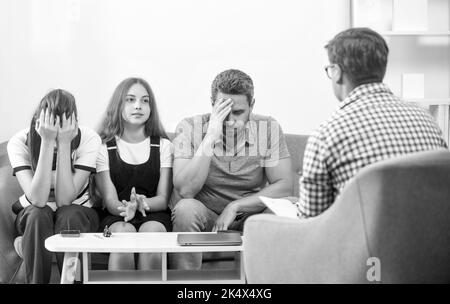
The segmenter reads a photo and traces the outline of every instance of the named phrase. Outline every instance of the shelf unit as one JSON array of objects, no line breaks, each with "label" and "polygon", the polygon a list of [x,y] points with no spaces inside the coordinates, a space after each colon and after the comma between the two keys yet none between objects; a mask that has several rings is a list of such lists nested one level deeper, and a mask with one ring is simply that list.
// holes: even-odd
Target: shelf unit
[{"label": "shelf unit", "polygon": [[405,99],[405,101],[422,105],[431,106],[445,106],[450,105],[450,98],[426,98],[422,99]]},{"label": "shelf unit", "polygon": [[[450,144],[450,3],[444,0],[426,0],[427,22],[426,30],[394,30],[396,22],[395,16],[399,16],[394,3],[399,0],[350,0],[350,27],[368,26],[376,30],[385,37],[392,52],[397,52],[393,62],[389,61],[385,80],[397,96],[402,96],[400,82],[403,73],[423,73],[425,77],[424,89],[426,98],[404,98],[405,101],[417,104],[428,109],[437,122],[443,133],[445,140]],[[437,37],[441,43],[435,45],[431,44],[425,45],[423,37],[435,39]],[[392,16],[386,18],[391,8]],[[367,18],[369,24],[364,24]],[[374,24],[379,24],[378,30]],[[407,45],[401,51],[403,44]],[[412,19],[413,23],[417,20]]]},{"label": "shelf unit", "polygon": [[380,31],[379,33],[384,36],[450,36],[450,31]]}]

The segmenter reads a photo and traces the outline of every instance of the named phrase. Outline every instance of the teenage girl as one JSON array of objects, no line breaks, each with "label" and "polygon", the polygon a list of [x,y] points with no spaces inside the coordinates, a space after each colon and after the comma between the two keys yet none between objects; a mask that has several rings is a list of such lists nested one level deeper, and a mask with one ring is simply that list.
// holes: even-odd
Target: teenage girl
[{"label": "teenage girl", "polygon": [[[100,231],[108,226],[112,233],[119,232],[162,232],[171,231],[171,216],[168,207],[168,202],[172,189],[172,175],[173,147],[166,134],[160,122],[154,95],[150,86],[145,80],[138,78],[129,78],[122,81],[115,90],[107,108],[106,114],[99,133],[103,141],[97,161],[96,187],[102,197],[104,209],[100,213],[101,220]],[[126,269],[135,269],[136,265],[138,269],[153,269],[161,267],[161,254],[141,253],[136,264],[133,253],[111,253],[109,259],[109,270]]]},{"label": "teenage girl", "polygon": [[[30,127],[14,135],[8,143],[7,149],[9,158],[15,175],[24,193],[17,202],[13,204],[13,212],[17,215],[15,223],[19,236],[14,242],[17,253],[24,259],[26,271],[26,282],[31,283],[48,283],[50,279],[52,254],[44,248],[44,242],[47,237],[66,229],[80,230],[80,232],[95,232],[98,228],[99,220],[96,211],[91,208],[88,183],[90,174],[95,172],[96,160],[101,141],[97,133],[86,127],[78,126],[77,109],[73,95],[66,91],[58,89],[50,92],[41,100],[31,120]],[[58,266],[61,271],[63,254],[57,254]]]}]

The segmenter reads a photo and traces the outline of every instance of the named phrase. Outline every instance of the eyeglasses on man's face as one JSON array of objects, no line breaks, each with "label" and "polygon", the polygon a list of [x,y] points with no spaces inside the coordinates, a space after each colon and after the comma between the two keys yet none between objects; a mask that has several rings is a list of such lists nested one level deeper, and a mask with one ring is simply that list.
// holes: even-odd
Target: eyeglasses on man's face
[{"label": "eyeglasses on man's face", "polygon": [[325,66],[324,69],[326,73],[328,78],[331,79],[334,75],[334,68],[338,65],[336,64],[332,64]]}]

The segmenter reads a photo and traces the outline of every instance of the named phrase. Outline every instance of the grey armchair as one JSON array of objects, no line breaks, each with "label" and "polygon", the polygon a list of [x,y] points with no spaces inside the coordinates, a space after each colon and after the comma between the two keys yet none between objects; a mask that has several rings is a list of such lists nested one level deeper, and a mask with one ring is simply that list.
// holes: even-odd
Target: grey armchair
[{"label": "grey armchair", "polygon": [[422,152],[383,161],[367,167],[360,171],[345,188],[332,206],[322,214],[314,218],[302,220],[284,218],[273,215],[256,215],[249,218],[244,228],[244,262],[248,283],[370,283],[367,274],[373,265],[367,259],[374,257],[379,259],[381,283],[450,283],[450,153],[447,149],[439,151]]}]

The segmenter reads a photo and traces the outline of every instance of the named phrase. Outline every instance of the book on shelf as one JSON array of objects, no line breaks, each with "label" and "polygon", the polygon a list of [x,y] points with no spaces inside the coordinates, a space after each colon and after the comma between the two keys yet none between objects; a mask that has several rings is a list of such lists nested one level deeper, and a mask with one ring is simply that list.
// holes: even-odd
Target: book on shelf
[{"label": "book on shelf", "polygon": [[392,21],[393,11],[392,0],[352,0],[352,27],[368,27],[374,30],[379,31],[388,31],[392,30]]},{"label": "book on shelf", "polygon": [[402,75],[402,97],[406,99],[423,99],[425,95],[424,84],[424,74],[420,73],[405,73],[403,74]]},{"label": "book on shelf", "polygon": [[392,27],[393,31],[426,31],[428,28],[428,0],[393,0],[393,16]]},{"label": "book on shelf", "polygon": [[405,33],[412,32],[423,32],[428,30],[428,0],[352,0],[352,27],[368,27],[380,32],[391,33],[401,32]]}]

